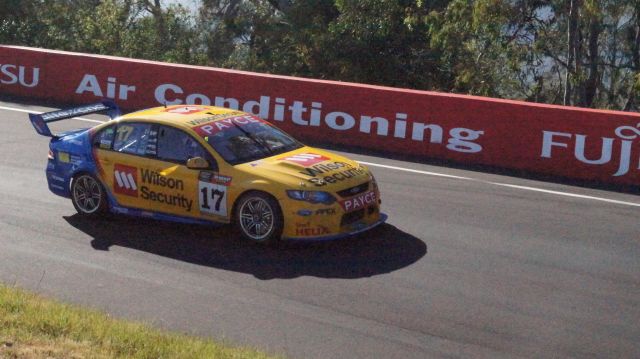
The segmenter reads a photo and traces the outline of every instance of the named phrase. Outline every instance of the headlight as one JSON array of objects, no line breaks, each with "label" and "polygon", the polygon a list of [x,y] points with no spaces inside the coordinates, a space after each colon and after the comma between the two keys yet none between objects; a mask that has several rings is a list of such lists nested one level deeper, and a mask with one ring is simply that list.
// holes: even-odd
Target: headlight
[{"label": "headlight", "polygon": [[313,204],[321,203],[328,205],[333,204],[337,199],[331,194],[327,192],[319,191],[292,190],[287,190],[287,195],[292,199],[296,200],[309,202]]}]

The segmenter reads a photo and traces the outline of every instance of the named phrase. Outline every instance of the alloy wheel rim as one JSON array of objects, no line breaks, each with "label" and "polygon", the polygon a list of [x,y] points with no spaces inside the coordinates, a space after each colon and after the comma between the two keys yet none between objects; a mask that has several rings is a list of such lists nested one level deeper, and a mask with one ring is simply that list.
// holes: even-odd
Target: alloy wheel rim
[{"label": "alloy wheel rim", "polygon": [[258,241],[265,240],[271,232],[274,224],[274,220],[273,211],[270,205],[262,198],[251,198],[243,203],[240,209],[240,224],[244,233],[252,239]]},{"label": "alloy wheel rim", "polygon": [[77,179],[75,184],[73,193],[75,202],[81,211],[88,214],[96,212],[100,208],[102,193],[99,184],[92,177],[84,175]]}]

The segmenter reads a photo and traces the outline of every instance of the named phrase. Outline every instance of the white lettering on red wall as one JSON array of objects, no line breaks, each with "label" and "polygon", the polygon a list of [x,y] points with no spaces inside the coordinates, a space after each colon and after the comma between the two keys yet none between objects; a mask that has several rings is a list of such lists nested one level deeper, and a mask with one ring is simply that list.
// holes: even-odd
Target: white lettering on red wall
[{"label": "white lettering on red wall", "polygon": [[[87,92],[91,93],[95,96],[101,98],[106,97],[112,99],[127,100],[130,92],[135,92],[137,86],[132,86],[124,84],[117,84],[117,79],[114,77],[107,77],[106,86],[104,87],[105,91],[103,92],[102,88],[96,76],[91,74],[85,74],[75,92],[77,94],[83,94]],[[116,96],[116,88],[118,96]]]},{"label": "white lettering on red wall", "polygon": [[174,105],[178,104],[199,105],[212,105],[231,108],[255,114],[265,119],[282,122],[289,117],[294,124],[301,126],[327,127],[336,131],[347,131],[355,128],[364,133],[372,133],[373,127],[377,136],[391,136],[404,139],[410,136],[412,141],[436,144],[446,143],[447,150],[465,153],[476,153],[482,151],[482,146],[476,142],[485,132],[466,128],[453,128],[446,131],[441,125],[416,122],[410,123],[410,134],[407,134],[407,115],[403,113],[396,113],[396,118],[391,121],[385,117],[366,115],[355,116],[343,111],[322,112],[322,102],[311,101],[311,106],[307,106],[305,102],[297,100],[289,102],[283,98],[276,98],[272,101],[270,96],[260,96],[259,100],[250,100],[241,105],[239,99],[218,96],[212,99],[204,94],[195,93],[184,96],[185,92],[180,86],[168,83],[157,86],[154,92],[155,100],[160,104]]},{"label": "white lettering on red wall", "polygon": [[32,88],[37,86],[39,82],[39,77],[40,69],[37,67],[29,68],[24,66],[9,64],[2,64],[0,67],[0,83],[6,85],[20,84],[25,87]]},{"label": "white lettering on red wall", "polygon": [[[578,134],[548,131],[543,131],[543,136],[541,158],[553,158],[554,148],[556,148],[556,152],[566,149],[565,151],[573,151],[574,158],[580,162],[590,165],[603,165],[608,164],[615,160],[618,170],[613,176],[623,176],[629,173],[631,167],[636,168],[640,170],[640,155],[638,155],[638,161],[634,160],[633,148],[634,140],[640,136],[640,122],[637,127],[627,126],[616,127],[615,134],[618,138],[610,137],[603,137],[599,138]],[[597,149],[598,156],[588,158],[586,154],[586,147]]]}]

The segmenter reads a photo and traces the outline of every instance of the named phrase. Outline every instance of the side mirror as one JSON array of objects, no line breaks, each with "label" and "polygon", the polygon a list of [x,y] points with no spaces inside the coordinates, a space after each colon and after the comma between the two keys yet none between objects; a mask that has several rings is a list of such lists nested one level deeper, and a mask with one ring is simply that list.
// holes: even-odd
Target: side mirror
[{"label": "side mirror", "polygon": [[192,169],[208,169],[210,166],[208,161],[201,157],[195,157],[187,159],[187,165],[186,163],[187,168]]}]

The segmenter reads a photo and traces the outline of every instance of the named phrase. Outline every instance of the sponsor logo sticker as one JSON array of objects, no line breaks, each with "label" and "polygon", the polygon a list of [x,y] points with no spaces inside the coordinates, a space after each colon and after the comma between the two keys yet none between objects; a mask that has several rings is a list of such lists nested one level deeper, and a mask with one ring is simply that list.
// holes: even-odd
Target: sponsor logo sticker
[{"label": "sponsor logo sticker", "polygon": [[336,209],[334,208],[320,208],[315,211],[315,215],[335,215],[336,213]]},{"label": "sponsor logo sticker", "polygon": [[60,182],[65,182],[65,179],[59,176],[52,174],[50,177],[52,180]]},{"label": "sponsor logo sticker", "polygon": [[207,116],[209,117],[200,118],[188,121],[187,123],[191,126],[197,126],[218,120],[231,117],[238,116],[247,115],[243,112],[239,111],[234,111],[232,112],[224,113],[213,115]]},{"label": "sponsor logo sticker", "polygon": [[375,191],[371,190],[366,192],[347,200],[343,200],[339,202],[341,206],[346,212],[351,212],[363,208],[368,205],[376,203],[376,196]]},{"label": "sponsor logo sticker", "polygon": [[[220,132],[235,128],[240,125],[240,127],[254,123],[267,123],[257,117],[249,115],[242,116],[228,117],[228,113],[226,118],[221,118],[210,121],[204,124],[193,127],[193,130],[197,133],[202,137],[212,136]],[[191,123],[195,123],[198,121],[191,121]]]},{"label": "sponsor logo sticker", "polygon": [[179,106],[175,107],[170,107],[162,111],[164,112],[177,114],[186,115],[206,111],[207,109],[203,107],[199,106]]},{"label": "sponsor logo sticker", "polygon": [[230,185],[232,181],[232,177],[219,174],[220,173],[213,172],[201,171],[199,175],[199,181],[201,181],[210,183],[214,183],[226,186]]},{"label": "sponsor logo sticker", "polygon": [[70,163],[77,165],[81,163],[82,161],[82,157],[80,156],[75,155],[71,154],[69,160],[70,158]]},{"label": "sponsor logo sticker", "polygon": [[305,167],[309,167],[319,163],[329,160],[329,158],[325,156],[317,154],[311,153],[302,153],[284,157],[280,158],[277,160],[285,161],[301,165]]},{"label": "sponsor logo sticker", "polygon": [[51,112],[42,114],[42,119],[45,121],[51,121],[59,119],[68,118],[100,111],[108,110],[108,107],[100,103],[101,104],[97,104],[80,107],[58,111]]},{"label": "sponsor logo sticker", "polygon": [[65,163],[69,163],[70,161],[70,157],[69,153],[65,152],[58,152],[58,158],[60,162]]},{"label": "sponsor logo sticker", "polygon": [[319,236],[326,235],[330,234],[330,230],[326,226],[320,225],[315,226],[311,226],[310,223],[296,223],[296,236]]},{"label": "sponsor logo sticker", "polygon": [[115,192],[121,194],[134,197],[138,197],[138,188],[137,184],[138,178],[137,168],[129,166],[118,164],[114,164],[114,183],[113,187]]}]

